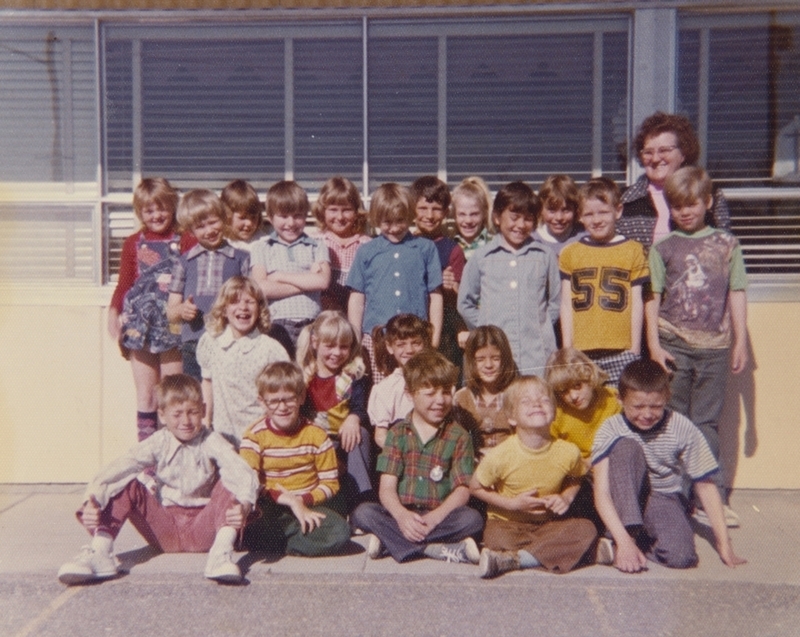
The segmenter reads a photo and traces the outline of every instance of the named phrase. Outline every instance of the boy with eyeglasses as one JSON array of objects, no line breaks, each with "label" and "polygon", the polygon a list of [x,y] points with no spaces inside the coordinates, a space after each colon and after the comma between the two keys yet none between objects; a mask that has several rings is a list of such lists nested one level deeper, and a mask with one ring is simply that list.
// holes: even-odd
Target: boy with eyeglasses
[{"label": "boy with eyeglasses", "polygon": [[248,550],[313,557],[331,555],[338,552],[349,542],[350,532],[347,520],[323,505],[339,491],[338,469],[335,451],[327,433],[301,416],[300,409],[306,397],[306,389],[301,369],[293,363],[281,361],[267,365],[256,381],[260,401],[266,411],[266,417],[255,422],[246,431],[240,444],[240,455],[258,474],[262,489],[257,505],[261,515],[245,528],[242,545]]}]

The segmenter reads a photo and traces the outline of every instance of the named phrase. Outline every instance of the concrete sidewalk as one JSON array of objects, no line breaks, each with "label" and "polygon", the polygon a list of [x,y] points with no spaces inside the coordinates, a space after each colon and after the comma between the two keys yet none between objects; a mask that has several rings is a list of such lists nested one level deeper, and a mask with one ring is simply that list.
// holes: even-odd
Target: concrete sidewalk
[{"label": "concrete sidewalk", "polygon": [[[731,503],[741,517],[742,527],[730,530],[736,552],[750,562],[733,570],[721,564],[707,537],[697,536],[700,567],[680,572],[652,565],[647,572],[631,577],[609,567],[591,566],[560,577],[531,571],[512,573],[492,581],[479,580],[476,567],[425,560],[400,565],[389,559],[369,560],[363,549],[367,538],[356,537],[349,555],[315,559],[287,557],[272,559],[242,554],[239,563],[246,567],[249,587],[221,587],[202,579],[205,554],[155,554],[128,524],[114,546],[129,574],[100,586],[64,588],[56,579],[56,572],[88,539],[74,517],[84,485],[0,485],[0,635],[22,635],[149,634],[154,630],[170,635],[262,634],[267,624],[283,634],[446,635],[477,634],[492,625],[491,635],[530,633],[535,620],[536,634],[665,635],[696,635],[701,624],[705,635],[800,635],[800,491],[736,491]],[[571,595],[579,609],[565,616],[563,608]],[[198,611],[219,623],[195,625]],[[318,603],[325,613],[318,615],[314,610]],[[522,601],[519,611],[508,611]]]}]

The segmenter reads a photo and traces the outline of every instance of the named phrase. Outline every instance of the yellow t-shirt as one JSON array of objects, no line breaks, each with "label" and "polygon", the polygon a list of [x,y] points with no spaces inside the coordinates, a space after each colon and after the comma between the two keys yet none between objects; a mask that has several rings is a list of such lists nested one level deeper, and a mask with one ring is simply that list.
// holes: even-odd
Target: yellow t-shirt
[{"label": "yellow t-shirt", "polygon": [[615,390],[607,387],[602,387],[596,392],[593,404],[585,410],[580,411],[566,405],[559,404],[556,409],[555,419],[551,425],[551,434],[553,438],[562,439],[573,443],[579,448],[583,458],[589,459],[595,434],[603,422],[611,416],[620,413],[622,409]]},{"label": "yellow t-shirt", "polygon": [[642,243],[625,239],[607,244],[596,244],[586,238],[565,247],[560,255],[559,264],[562,279],[571,281],[572,302],[573,347],[583,351],[599,349],[618,350],[628,350],[632,347],[631,336],[632,306],[631,291],[634,286],[641,286],[649,280],[649,267]]},{"label": "yellow t-shirt", "polygon": [[[534,450],[523,445],[518,436],[514,435],[488,451],[475,470],[475,475],[478,481],[484,488],[493,489],[499,494],[509,498],[537,488],[540,496],[561,493],[564,480],[567,476],[580,477],[587,473],[578,448],[573,444],[563,440],[553,440],[542,449]],[[529,522],[539,522],[549,519],[549,513],[533,514],[503,509],[489,505],[488,514],[489,519]]]}]

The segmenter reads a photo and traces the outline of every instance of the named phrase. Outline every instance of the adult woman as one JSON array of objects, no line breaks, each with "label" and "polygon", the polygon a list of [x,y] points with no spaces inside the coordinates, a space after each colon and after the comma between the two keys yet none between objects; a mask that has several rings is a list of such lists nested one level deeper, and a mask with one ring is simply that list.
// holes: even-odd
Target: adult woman
[{"label": "adult woman", "polygon": [[[656,112],[641,123],[632,147],[645,173],[622,196],[623,214],[617,225],[618,233],[641,242],[647,251],[654,242],[668,234],[671,229],[669,208],[663,196],[663,185],[667,178],[683,165],[696,165],[700,150],[698,140],[689,120],[685,116]],[[712,208],[708,211],[706,220],[709,225],[730,231],[730,215],[727,203],[720,191],[715,191]]]}]

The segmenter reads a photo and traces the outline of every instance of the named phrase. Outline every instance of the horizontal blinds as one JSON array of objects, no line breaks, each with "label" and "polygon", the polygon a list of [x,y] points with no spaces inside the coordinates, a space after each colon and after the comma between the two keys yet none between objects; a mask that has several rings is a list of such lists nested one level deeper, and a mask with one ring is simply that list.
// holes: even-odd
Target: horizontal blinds
[{"label": "horizontal blinds", "polygon": [[[731,205],[733,231],[742,243],[748,273],[760,280],[780,280],[800,274],[800,195],[796,187],[800,180],[800,170],[789,176],[776,174],[773,170],[777,160],[797,164],[800,160],[800,146],[795,142],[800,135],[800,125],[792,143],[792,123],[800,116],[800,27],[777,20],[774,24],[755,24],[751,26],[715,26],[712,22],[680,29],[678,46],[678,110],[688,115],[703,133],[703,117],[707,120],[706,135],[700,140],[706,155],[705,164],[713,180],[724,188]],[[789,141],[788,147],[779,143],[781,137]]]},{"label": "horizontal blinds", "polygon": [[34,27],[0,26],[0,159],[0,181],[65,183],[67,193],[73,183],[95,181],[97,168],[96,77],[93,28],[89,27]]},{"label": "horizontal blinds", "polygon": [[92,229],[92,209],[88,207],[74,207],[51,205],[0,204],[0,282],[29,282],[38,281],[50,283],[90,283],[94,281],[94,239]]}]

